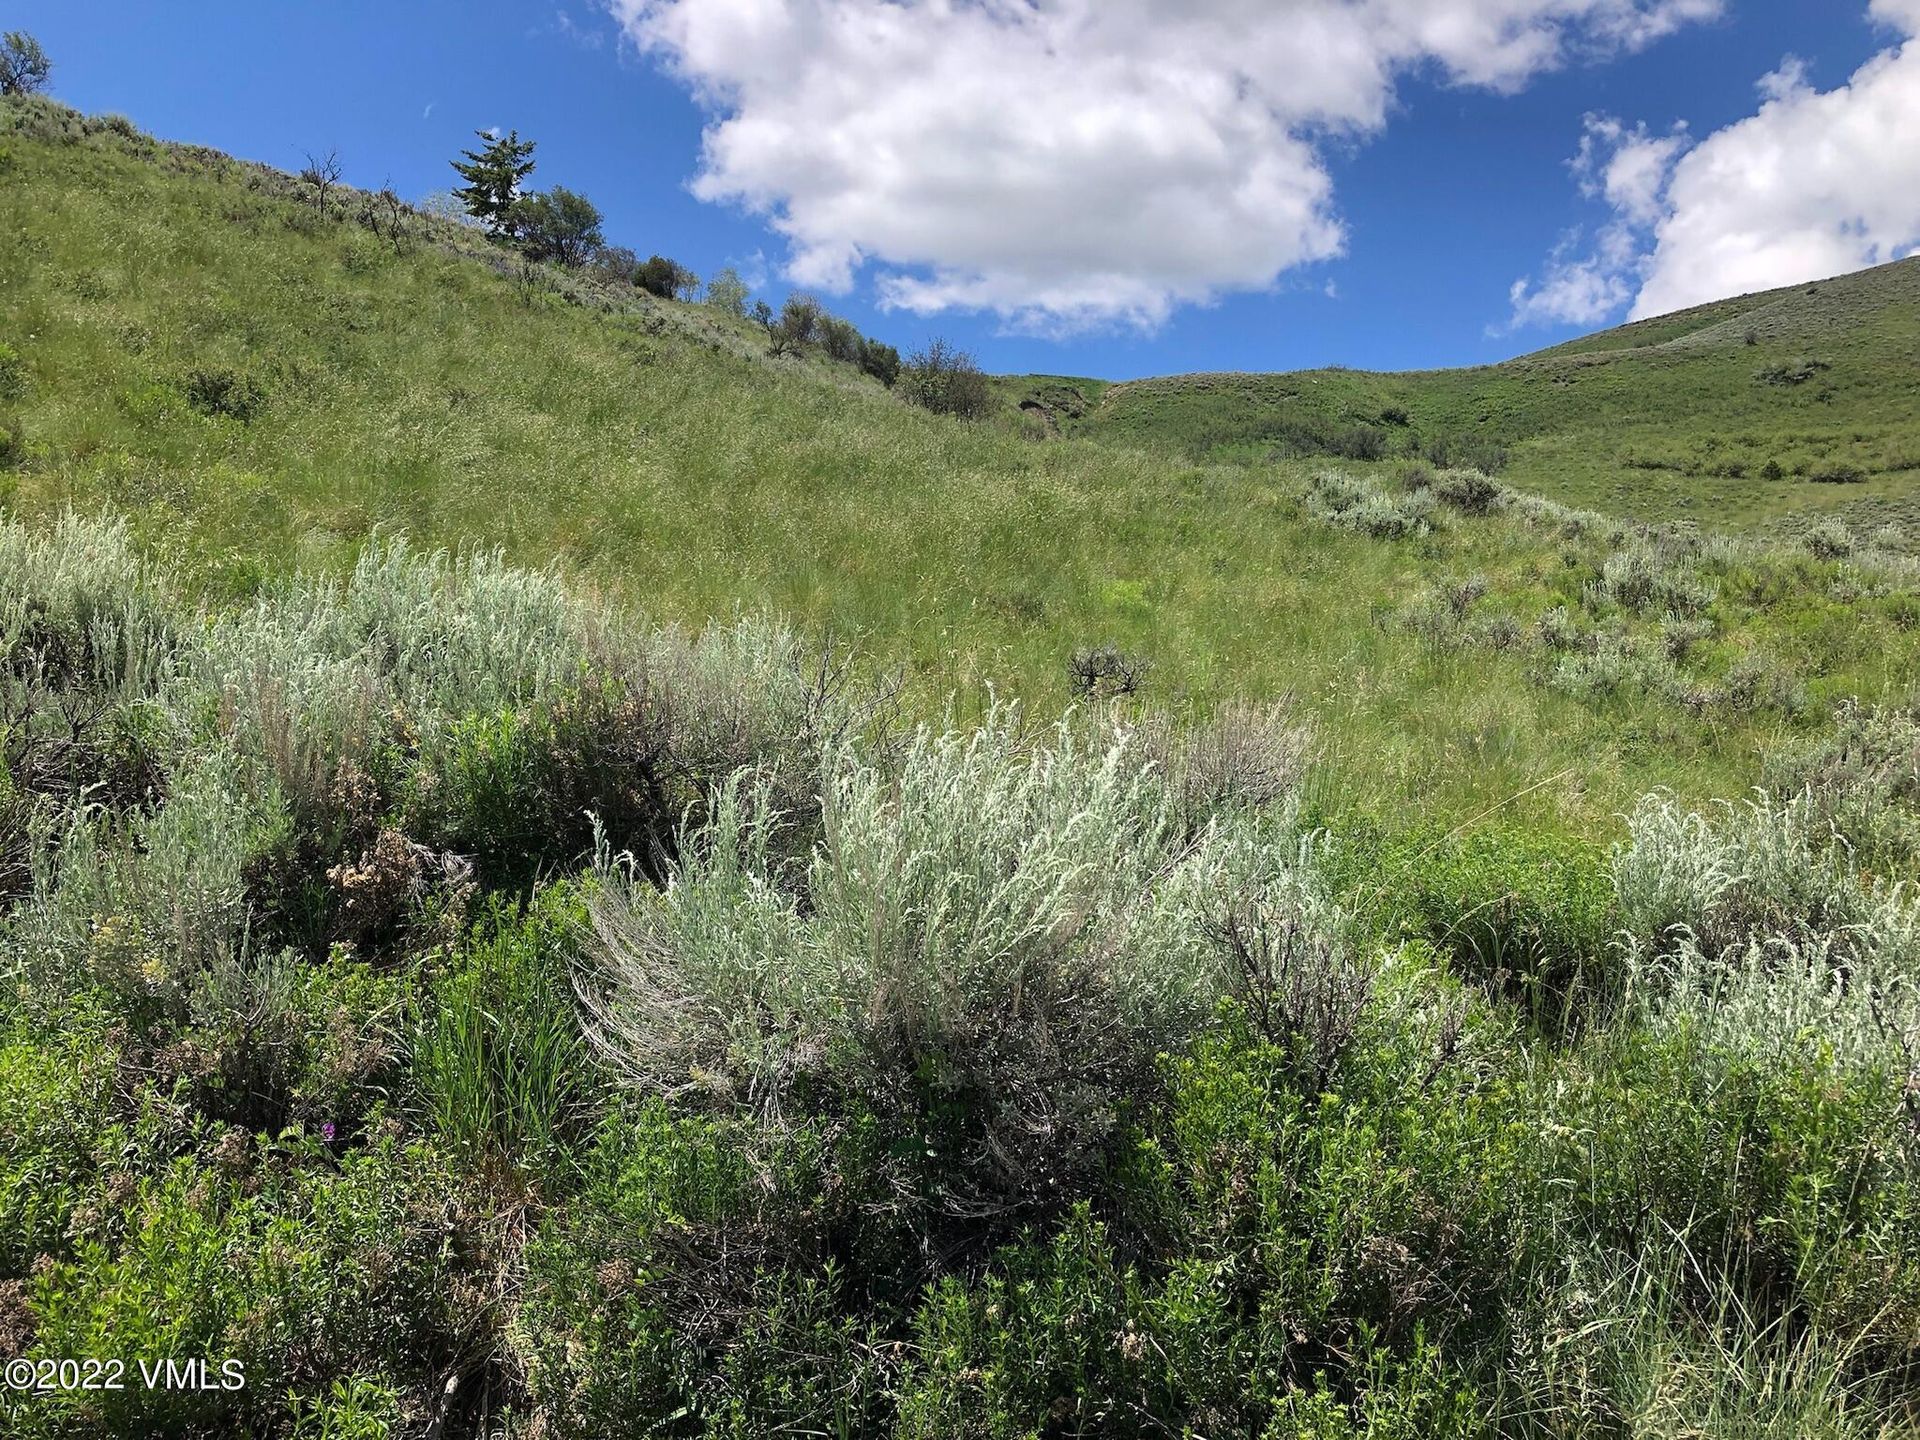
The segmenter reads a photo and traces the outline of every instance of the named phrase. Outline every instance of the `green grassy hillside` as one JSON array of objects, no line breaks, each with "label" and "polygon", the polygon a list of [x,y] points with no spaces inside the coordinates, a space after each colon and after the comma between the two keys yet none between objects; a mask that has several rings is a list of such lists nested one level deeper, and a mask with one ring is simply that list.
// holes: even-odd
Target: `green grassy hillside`
[{"label": "green grassy hillside", "polygon": [[[1188,455],[1243,458],[1376,448],[1397,457],[1445,446],[1473,458],[1505,450],[1504,479],[1568,503],[1645,520],[1695,519],[1719,527],[1794,530],[1830,514],[1856,525],[1920,525],[1920,258],[1819,283],[1748,296],[1636,323],[1494,366],[1402,374],[1328,370],[1266,375],[1226,374],[1167,377],[1085,391],[1100,402],[1060,421],[1064,430]],[[1033,386],[1011,386],[1015,398],[1046,399],[1043,376]]]},{"label": "green grassy hillside", "polygon": [[[142,542],[184,565],[210,595],[243,599],[289,566],[341,570],[375,530],[404,531],[419,545],[492,545],[673,622],[765,609],[857,641],[875,666],[903,666],[914,702],[936,714],[953,694],[974,714],[992,686],[1055,707],[1070,698],[1068,659],[1110,645],[1151,663],[1144,700],[1169,709],[1289,695],[1319,723],[1331,768],[1373,801],[1463,815],[1525,790],[1528,805],[1604,822],[1654,783],[1696,794],[1737,793],[1757,772],[1758,756],[1844,695],[1898,692],[1916,649],[1894,551],[1859,573],[1865,535],[1771,558],[1627,531],[1594,517],[1395,491],[1370,503],[1313,479],[1326,463],[1232,463],[1166,455],[1155,432],[1115,447],[1154,396],[1227,395],[1195,380],[1114,387],[1050,381],[1066,439],[1038,444],[1046,425],[969,425],[922,413],[822,357],[770,359],[745,322],[510,260],[466,230],[420,220],[398,246],[341,212],[319,218],[287,177],[38,103],[0,111],[7,153],[0,328],[10,356],[0,503],[26,518],[97,509],[129,518]],[[1769,404],[1805,408],[1819,389],[1869,383],[1866,355],[1851,352],[1813,387],[1765,392]],[[1375,387],[1375,409],[1410,394],[1417,380],[1342,375],[1218,384]],[[1539,374],[1582,363],[1583,398],[1631,374],[1577,359],[1538,362]],[[1518,370],[1505,383],[1516,406],[1556,387]]]},{"label": "green grassy hillside", "polygon": [[[1789,543],[1621,521],[1449,464],[1267,457],[1268,439],[1198,430],[1215,390],[1000,379],[1004,424],[934,418],[821,355],[775,359],[745,322],[527,265],[455,226],[308,206],[288,177],[38,102],[0,107],[0,1436],[291,1440],[957,1440],[1895,1440],[1920,1427],[1920,568],[1907,531],[1820,519]],[[1474,405],[1419,378],[1324,376],[1341,386],[1470,459]],[[1537,358],[1592,396],[1685,370],[1685,335],[1655,328],[1659,344]],[[1907,360],[1835,343],[1779,405],[1896,393]],[[1339,406],[1288,434],[1365,448]],[[1526,368],[1502,373],[1517,415],[1536,400]]]}]

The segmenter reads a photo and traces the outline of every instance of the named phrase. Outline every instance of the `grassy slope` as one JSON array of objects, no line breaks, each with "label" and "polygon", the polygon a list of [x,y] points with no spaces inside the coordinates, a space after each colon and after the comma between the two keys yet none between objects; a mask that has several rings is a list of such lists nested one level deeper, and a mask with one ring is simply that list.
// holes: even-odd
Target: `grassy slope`
[{"label": "grassy slope", "polygon": [[[1734,299],[1629,325],[1496,366],[1401,374],[1328,370],[1291,373],[1189,375],[1112,386],[1083,422],[1064,421],[1066,428],[1132,445],[1153,445],[1189,454],[1260,454],[1288,421],[1379,425],[1399,450],[1436,435],[1487,435],[1513,448],[1507,480],[1572,504],[1645,519],[1696,518],[1712,524],[1759,528],[1837,509],[1853,520],[1920,524],[1920,260],[1909,260],[1833,280]],[[1811,359],[1831,366],[1798,385],[1770,384],[1759,372]],[[1869,476],[1859,484],[1817,484],[1805,475],[1834,464],[1856,465]],[[1398,407],[1410,424],[1381,423],[1382,412]],[[1759,478],[1770,460],[1788,474],[1780,481]]]},{"label": "grassy slope", "polygon": [[[25,456],[0,473],[0,505],[33,517],[72,507],[127,512],[149,543],[192,564],[217,592],[244,593],[289,564],[341,565],[376,527],[402,528],[424,543],[497,543],[520,561],[552,561],[659,618],[689,621],[764,606],[860,639],[881,660],[901,663],[928,704],[956,691],[975,706],[989,683],[1049,706],[1065,699],[1064,658],[1078,644],[1114,641],[1152,657],[1157,702],[1294,692],[1322,722],[1334,788],[1456,817],[1566,770],[1528,804],[1591,821],[1661,782],[1694,794],[1737,792],[1781,722],[1691,713],[1641,697],[1592,708],[1527,684],[1520,660],[1481,651],[1438,652],[1373,613],[1475,572],[1544,603],[1578,583],[1575,561],[1514,526],[1475,521],[1423,542],[1381,543],[1310,521],[1295,476],[1076,439],[1052,445],[916,413],[838,366],[769,361],[711,312],[625,297],[611,309],[517,281],[456,233],[398,256],[348,222],[312,223],[261,171],[99,132],[73,145],[13,136],[0,260],[0,335],[24,357],[24,391],[5,406],[26,438]],[[1788,615],[1730,614],[1739,644],[1811,652],[1817,698],[1896,685],[1911,647],[1885,625],[1811,599]],[[196,369],[251,373],[268,397],[251,423],[199,414],[185,398]],[[1148,395],[1192,396],[1194,381],[1119,387],[1098,413],[1107,439]],[[1519,407],[1573,361],[1539,361],[1502,381]],[[1388,401],[1421,380],[1319,376]],[[1629,372],[1594,367],[1574,392],[1587,397]],[[1851,359],[1830,377],[1837,388],[1863,372]]]}]

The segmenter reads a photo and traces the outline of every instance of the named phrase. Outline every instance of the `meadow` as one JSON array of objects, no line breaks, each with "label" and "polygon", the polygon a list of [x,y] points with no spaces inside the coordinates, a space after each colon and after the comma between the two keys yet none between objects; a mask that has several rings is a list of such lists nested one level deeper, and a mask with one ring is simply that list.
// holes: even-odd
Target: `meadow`
[{"label": "meadow", "polygon": [[[1576,612],[1617,549],[1698,550],[1703,536],[1648,538],[1609,518],[1523,523],[1443,505],[1387,542],[1317,513],[1313,478],[1334,464],[1393,491],[1403,467],[1321,459],[1226,464],[1074,438],[1033,440],[1010,405],[1005,423],[967,426],[905,406],[868,378],[819,356],[770,358],[750,326],[713,311],[504,260],[474,233],[419,217],[401,245],[340,214],[318,218],[291,178],[35,102],[8,109],[6,245],[0,251],[0,324],[13,357],[0,422],[12,435],[0,502],[22,517],[112,513],[213,597],[244,598],[288,567],[341,572],[377,530],[425,545],[495,545],[520,564],[560,563],[575,584],[668,623],[739,613],[779,615],[901,671],[923,714],[980,714],[991,690],[1054,709],[1074,698],[1069,663],[1075,651],[1112,646],[1151,664],[1146,698],[1173,711],[1291,695],[1320,721],[1337,787],[1456,820],[1525,790],[1535,811],[1604,824],[1661,784],[1700,798],[1741,792],[1792,718],[1771,707],[1688,707],[1623,684],[1594,700],[1549,683],[1563,657],[1550,647],[1437,645],[1399,618],[1466,584],[1528,634],[1569,601]],[[1819,560],[1797,545],[1766,582],[1749,582],[1746,559],[1709,560],[1734,583],[1707,606],[1715,640],[1695,657],[1710,670],[1782,668],[1814,695],[1889,699],[1915,654],[1903,601],[1853,577],[1856,550],[1904,556],[1912,532],[1842,525]],[[1601,595],[1587,621],[1633,620]]]},{"label": "meadow", "polygon": [[1621,327],[1493,366],[1394,374],[1335,369],[1284,374],[1175,376],[1112,386],[1051,376],[1004,380],[1009,395],[1048,406],[1060,431],[1199,458],[1253,459],[1325,454],[1363,461],[1448,456],[1496,470],[1509,482],[1568,504],[1647,522],[1692,521],[1741,532],[1790,536],[1833,518],[1863,529],[1891,523],[1913,533],[1920,510],[1920,260],[1910,259],[1830,280],[1732,299]]},{"label": "meadow", "polygon": [[[1082,432],[1126,394],[1049,378],[1050,425],[1009,377],[986,423],[927,414],[822,354],[776,356],[735,317],[511,258],[455,224],[318,209],[289,177],[37,101],[0,112],[0,1359],[49,1377],[0,1394],[6,1436],[731,1437],[1880,1440],[1920,1428],[1920,733],[1912,532],[1823,514],[1771,538],[1603,513],[1444,454],[1276,456]],[[235,1390],[61,1389],[60,1358],[237,1361]]]}]

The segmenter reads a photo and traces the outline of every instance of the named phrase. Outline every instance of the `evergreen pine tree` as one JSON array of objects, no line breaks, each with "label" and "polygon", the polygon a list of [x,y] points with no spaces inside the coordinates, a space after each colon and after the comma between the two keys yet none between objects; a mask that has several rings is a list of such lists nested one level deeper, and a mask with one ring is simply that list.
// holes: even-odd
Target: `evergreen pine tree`
[{"label": "evergreen pine tree", "polygon": [[510,238],[516,231],[516,211],[520,183],[535,169],[531,157],[536,142],[519,142],[516,130],[504,136],[491,136],[483,131],[475,133],[487,143],[479,150],[464,150],[464,161],[451,162],[466,184],[454,191],[470,215],[484,224],[495,238]]}]

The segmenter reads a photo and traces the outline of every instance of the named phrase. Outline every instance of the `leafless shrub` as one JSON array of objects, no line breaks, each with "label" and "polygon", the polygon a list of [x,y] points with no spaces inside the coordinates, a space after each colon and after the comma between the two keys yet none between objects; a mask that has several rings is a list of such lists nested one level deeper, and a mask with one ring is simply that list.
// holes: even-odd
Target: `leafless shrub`
[{"label": "leafless shrub", "polygon": [[1149,660],[1109,644],[1095,647],[1083,647],[1075,650],[1067,662],[1070,688],[1076,697],[1098,699],[1139,693],[1152,666]]},{"label": "leafless shrub", "polygon": [[400,931],[441,916],[456,916],[472,891],[472,866],[460,856],[435,852],[391,828],[384,828],[357,859],[330,867],[326,876],[336,896],[335,937],[359,949],[373,949]]},{"label": "leafless shrub", "polygon": [[1321,927],[1311,915],[1293,906],[1243,898],[1235,902],[1212,929],[1231,961],[1230,979],[1257,1033],[1289,1055],[1297,1079],[1315,1094],[1327,1088],[1352,1044],[1373,991],[1375,969],[1352,956],[1347,947]]},{"label": "leafless shrub", "polygon": [[307,165],[300,172],[298,178],[304,188],[302,193],[323,220],[329,213],[335,192],[339,187],[342,175],[342,166],[336,150],[331,148],[321,154],[307,153]]},{"label": "leafless shrub", "polygon": [[381,190],[362,195],[357,219],[359,223],[377,237],[386,240],[396,255],[404,254],[414,243],[413,210],[399,196],[389,181]]}]

